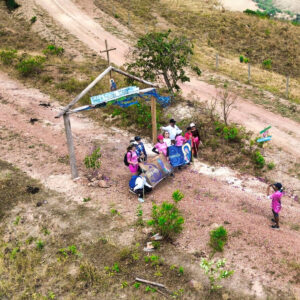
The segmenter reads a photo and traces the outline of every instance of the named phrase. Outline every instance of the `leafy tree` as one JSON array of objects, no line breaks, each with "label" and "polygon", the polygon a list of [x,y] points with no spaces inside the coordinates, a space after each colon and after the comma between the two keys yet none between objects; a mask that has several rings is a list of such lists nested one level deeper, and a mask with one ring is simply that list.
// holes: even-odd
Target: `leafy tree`
[{"label": "leafy tree", "polygon": [[184,67],[188,66],[188,57],[193,54],[193,45],[185,36],[175,37],[170,37],[171,30],[164,33],[162,32],[154,32],[148,33],[140,38],[137,43],[133,52],[133,57],[135,61],[127,66],[129,71],[146,79],[153,81],[159,77],[162,76],[170,92],[178,91],[180,88],[178,85],[178,81],[185,82],[190,80],[185,74]]}]

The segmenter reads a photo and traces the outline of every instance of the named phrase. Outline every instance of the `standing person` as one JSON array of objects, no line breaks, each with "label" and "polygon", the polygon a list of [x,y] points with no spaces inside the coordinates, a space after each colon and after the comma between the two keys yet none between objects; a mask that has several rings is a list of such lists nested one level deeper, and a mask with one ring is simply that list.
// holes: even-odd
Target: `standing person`
[{"label": "standing person", "polygon": [[170,132],[169,133],[169,135],[171,140],[175,140],[177,134],[181,134],[182,133],[182,129],[181,131],[176,124],[176,121],[174,119],[170,119],[169,123],[171,123],[168,126],[164,127],[162,127],[162,130]]},{"label": "standing person", "polygon": [[197,156],[200,143],[202,144],[200,140],[200,135],[198,130],[197,129],[195,124],[193,123],[191,123],[190,126],[191,127],[191,131],[193,138],[193,145],[192,149],[193,155],[196,159]]},{"label": "standing person", "polygon": [[141,141],[141,137],[137,136],[135,138],[136,144],[137,142],[136,152],[138,156],[138,160],[139,162],[146,161],[147,161],[147,155],[143,142]]},{"label": "standing person", "polygon": [[164,131],[163,134],[164,139],[163,140],[167,145],[167,147],[170,147],[172,144],[172,140],[171,142],[170,136],[168,131]]},{"label": "standing person", "polygon": [[184,136],[186,139],[187,140],[191,140],[193,145],[193,140],[194,140],[192,132],[192,128],[190,126],[188,127],[187,127],[186,131],[187,129],[187,131]]},{"label": "standing person", "polygon": [[133,175],[130,180],[129,183],[129,185],[130,191],[138,195],[138,201],[142,203],[144,202],[143,195],[152,191],[152,186],[148,184],[144,175],[138,175],[140,176]]},{"label": "standing person", "polygon": [[152,150],[153,152],[158,154],[163,153],[166,158],[167,156],[167,150],[168,146],[167,145],[164,141],[164,137],[161,135],[160,135],[157,137],[158,143],[157,142]]},{"label": "standing person", "polygon": [[187,142],[186,138],[181,135],[182,134],[177,134],[175,140],[176,144],[175,142],[175,146],[181,147],[179,146],[181,146],[185,143]]},{"label": "standing person", "polygon": [[126,163],[124,164],[128,165],[129,169],[132,174],[137,175],[138,173],[139,166],[138,161],[138,156],[136,152],[136,144],[132,144],[127,148],[126,161],[127,159],[127,164]]},{"label": "standing person", "polygon": [[[282,184],[278,182],[279,183],[272,184],[268,186],[267,190],[267,194],[272,201],[271,206],[274,217],[275,218],[271,220],[276,223],[275,224],[275,225],[270,226],[274,229],[279,229],[279,213],[281,209],[281,198],[283,195],[283,189]],[[273,188],[274,192],[271,196],[270,194],[270,190],[271,186]]]},{"label": "standing person", "polygon": [[110,90],[113,91],[117,90],[117,86],[114,80],[114,79],[111,78],[110,81]]}]

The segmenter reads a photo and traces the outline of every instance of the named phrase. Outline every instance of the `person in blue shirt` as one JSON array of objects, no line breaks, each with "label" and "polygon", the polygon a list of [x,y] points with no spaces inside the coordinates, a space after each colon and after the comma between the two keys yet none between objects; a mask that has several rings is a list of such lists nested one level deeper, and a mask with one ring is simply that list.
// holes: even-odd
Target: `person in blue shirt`
[{"label": "person in blue shirt", "polygon": [[135,140],[137,144],[136,149],[136,154],[137,152],[139,162],[146,161],[147,161],[147,155],[144,145],[141,140],[141,137],[137,136],[136,135]]}]

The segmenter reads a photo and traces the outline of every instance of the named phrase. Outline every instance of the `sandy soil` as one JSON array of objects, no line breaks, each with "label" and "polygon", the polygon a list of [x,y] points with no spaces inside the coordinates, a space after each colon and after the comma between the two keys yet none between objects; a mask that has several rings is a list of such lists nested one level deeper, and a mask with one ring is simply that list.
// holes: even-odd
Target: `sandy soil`
[{"label": "sandy soil", "polygon": [[[231,172],[225,169],[216,170],[216,176],[212,176],[199,161],[192,168],[187,168],[176,174],[174,179],[168,179],[159,185],[143,206],[147,217],[151,208],[151,199],[160,202],[169,198],[172,192],[179,187],[186,196],[180,205],[186,219],[184,232],[176,242],[178,248],[193,253],[209,253],[208,240],[208,232],[218,224],[225,224],[230,234],[229,245],[223,255],[227,258],[229,265],[237,271],[229,285],[252,295],[263,298],[275,292],[280,297],[281,293],[298,293],[295,269],[288,268],[287,261],[300,263],[300,233],[293,229],[300,216],[300,205],[288,194],[283,198],[282,225],[280,231],[273,231],[270,227],[270,202],[264,195],[266,185],[253,177]],[[122,160],[130,134],[119,129],[100,127],[83,115],[72,116],[71,121],[80,173],[82,176],[84,169],[82,161],[94,143],[99,143],[103,155],[101,170],[109,179],[111,187],[107,189],[88,187],[83,179],[77,182],[71,181],[69,166],[58,161],[60,157],[66,156],[67,152],[62,120],[53,118],[61,107],[53,101],[50,108],[39,106],[40,102],[51,101],[47,96],[34,89],[27,89],[21,84],[12,80],[6,75],[0,72],[0,134],[1,138],[0,157],[15,164],[30,175],[40,180],[48,187],[63,193],[78,203],[82,202],[83,197],[91,197],[92,201],[87,204],[97,210],[106,214],[113,205],[125,217],[132,221],[134,217],[138,199],[127,191],[127,183],[130,175]],[[30,124],[29,120],[34,117],[40,120],[33,125]],[[289,279],[292,283],[288,284]]]},{"label": "sandy soil", "polygon": [[237,0],[239,1],[233,0],[222,0],[219,2],[221,2],[225,9],[231,10],[234,11],[241,11],[241,12],[247,9],[256,10],[258,8],[256,3],[250,0]]}]

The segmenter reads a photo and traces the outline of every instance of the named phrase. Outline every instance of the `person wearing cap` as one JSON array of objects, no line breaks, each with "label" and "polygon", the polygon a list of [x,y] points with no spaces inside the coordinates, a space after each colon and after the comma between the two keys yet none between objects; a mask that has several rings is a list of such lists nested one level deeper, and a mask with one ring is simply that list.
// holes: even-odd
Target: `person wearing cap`
[{"label": "person wearing cap", "polygon": [[163,135],[160,135],[157,137],[158,143],[157,142],[152,150],[153,152],[158,154],[163,153],[167,158],[167,151],[168,153],[167,148],[168,148],[167,144],[164,141],[164,139]]},{"label": "person wearing cap", "polygon": [[181,131],[176,124],[176,121],[174,119],[170,119],[169,125],[165,127],[161,127],[162,130],[170,132],[169,133],[169,135],[171,140],[175,140],[177,134],[181,134],[182,133],[182,129]]},{"label": "person wearing cap", "polygon": [[146,161],[147,161],[147,155],[143,142],[141,141],[141,137],[137,136],[135,138],[135,142],[137,143],[136,152],[137,153],[139,162]]},{"label": "person wearing cap", "polygon": [[193,123],[191,123],[189,127],[191,127],[192,139],[192,149],[193,155],[196,159],[198,152],[199,146],[201,142],[200,139],[200,135],[198,130],[197,129],[195,124]]},{"label": "person wearing cap", "polygon": [[[283,189],[282,184],[278,182],[279,183],[275,183],[268,186],[267,191],[268,198],[272,200],[271,205],[272,210],[274,218],[274,219],[271,220],[276,224],[271,226],[271,228],[275,229],[279,229],[279,213],[281,209],[281,198],[283,195]],[[274,191],[274,192],[271,196],[270,194],[270,190],[271,186]]]}]

